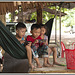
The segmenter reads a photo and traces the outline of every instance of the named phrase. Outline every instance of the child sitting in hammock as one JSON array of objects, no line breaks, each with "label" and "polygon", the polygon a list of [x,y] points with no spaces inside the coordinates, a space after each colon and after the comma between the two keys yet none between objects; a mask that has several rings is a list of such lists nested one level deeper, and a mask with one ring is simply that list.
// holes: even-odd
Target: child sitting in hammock
[{"label": "child sitting in hammock", "polygon": [[[20,22],[16,25],[16,37],[20,42],[23,46],[25,42],[25,38],[24,35],[25,37],[26,28],[25,24],[24,24]],[[31,47],[29,46],[30,44],[30,42],[27,46],[26,44],[25,47],[27,51],[27,55],[30,67],[33,69],[34,67],[32,63],[32,56]]]}]

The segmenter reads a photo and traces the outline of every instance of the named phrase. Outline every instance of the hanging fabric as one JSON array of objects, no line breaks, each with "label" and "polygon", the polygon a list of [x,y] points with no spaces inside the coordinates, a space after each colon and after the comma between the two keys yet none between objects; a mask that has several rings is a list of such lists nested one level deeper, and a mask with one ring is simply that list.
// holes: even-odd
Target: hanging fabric
[{"label": "hanging fabric", "polygon": [[12,33],[10,32],[9,31],[0,20],[0,46],[10,55],[15,58],[19,59],[23,59],[27,58],[27,53],[25,47],[20,44],[20,43]]},{"label": "hanging fabric", "polygon": [[48,36],[48,45],[49,43],[51,34],[53,23],[54,18],[51,18],[45,25],[47,26],[48,30],[46,35]]}]

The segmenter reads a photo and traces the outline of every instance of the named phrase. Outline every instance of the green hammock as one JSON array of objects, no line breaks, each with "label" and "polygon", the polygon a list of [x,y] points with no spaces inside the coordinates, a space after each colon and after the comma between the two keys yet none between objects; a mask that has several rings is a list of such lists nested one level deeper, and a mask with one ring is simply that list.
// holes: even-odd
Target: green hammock
[{"label": "green hammock", "polygon": [[[3,49],[11,56],[17,59],[26,59],[27,57],[27,53],[25,47],[20,44],[20,43],[16,38],[4,25],[0,20],[0,47],[1,45]],[[51,31],[52,27],[53,19],[49,21],[47,21],[49,22],[45,24],[49,27],[49,33],[48,34],[49,38],[50,38]],[[52,22],[52,23],[51,24],[51,22]],[[50,39],[49,39],[49,40],[50,40]]]},{"label": "green hammock", "polygon": [[13,57],[18,59],[22,59],[27,58],[27,53],[25,47],[20,44],[20,43],[13,34],[12,35],[10,31],[9,33],[9,31],[0,20],[0,46],[2,46],[2,47],[7,53]]}]

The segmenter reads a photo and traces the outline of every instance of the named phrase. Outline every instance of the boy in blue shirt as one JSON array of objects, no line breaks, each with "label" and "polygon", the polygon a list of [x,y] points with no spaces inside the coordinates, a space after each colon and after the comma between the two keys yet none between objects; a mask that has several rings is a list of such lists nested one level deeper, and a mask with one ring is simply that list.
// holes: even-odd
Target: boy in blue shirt
[{"label": "boy in blue shirt", "polygon": [[16,37],[20,42],[21,44],[25,46],[25,47],[27,51],[27,55],[29,63],[29,64],[32,69],[35,68],[32,63],[32,54],[30,44],[29,42],[27,45],[24,45],[25,42],[25,38],[24,35],[25,37],[26,28],[25,24],[24,24],[20,22],[16,25]]}]

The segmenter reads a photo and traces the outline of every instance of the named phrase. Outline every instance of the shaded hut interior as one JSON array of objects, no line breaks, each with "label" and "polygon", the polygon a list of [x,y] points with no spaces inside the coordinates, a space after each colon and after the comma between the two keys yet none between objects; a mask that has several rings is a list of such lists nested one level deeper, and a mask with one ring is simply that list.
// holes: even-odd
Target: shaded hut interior
[{"label": "shaded hut interior", "polygon": [[[68,9],[71,9],[71,8],[75,7],[75,3],[74,2],[36,2],[36,1],[27,1],[25,2],[25,1],[14,1],[14,2],[0,2],[0,19],[6,25],[6,18],[5,18],[6,13],[8,13],[11,12],[12,13],[12,22],[14,22],[14,17],[16,14],[13,13],[17,10],[18,10],[18,13],[17,16],[18,16],[18,19],[17,22],[26,22],[26,23],[32,23],[32,22],[35,22],[35,20],[33,20],[32,21],[30,19],[31,14],[36,11],[37,12],[37,20],[36,23],[40,24],[40,23],[42,23],[42,11],[45,11],[51,13],[51,14],[55,14],[55,17],[54,17],[55,18],[55,41],[50,44],[51,45],[51,44],[54,44],[60,47],[59,48],[60,48],[60,53],[61,53],[61,16],[67,15],[66,13],[63,12],[61,12],[61,6],[62,8],[68,8]],[[7,65],[5,65],[4,72],[20,72],[19,70],[22,70],[21,72],[25,72],[25,71],[23,71],[25,69],[25,67],[27,68],[27,71],[26,72],[28,71],[28,68],[27,67],[28,67],[28,61],[25,60],[23,60],[20,63],[19,60],[16,60],[16,62],[14,63],[15,59],[11,57],[8,54],[6,54],[7,56],[6,56],[6,59],[8,59],[8,61],[10,61],[10,63],[9,63],[6,61],[6,62],[9,66],[7,67]],[[57,16],[59,16],[59,24],[60,24],[60,26],[59,26],[59,33],[60,35],[59,35],[59,41],[57,41],[57,31],[56,28],[57,28]],[[26,65],[27,65],[27,67],[24,65],[25,67],[22,68],[23,65],[21,66],[21,69],[18,70],[18,68],[17,68],[19,66],[19,64],[24,64],[25,61],[26,61],[27,64]],[[59,6],[59,10],[58,11],[56,9],[50,9],[48,7],[52,7],[52,6],[55,6],[56,7],[56,6]],[[14,66],[13,65],[11,66],[9,64],[13,64],[14,63]],[[18,66],[17,66],[17,62],[19,62]],[[12,60],[12,63],[11,63],[11,59],[14,59]],[[16,63],[16,68],[15,68],[15,63]],[[10,67],[14,67],[10,69]],[[57,44],[57,43],[59,43]],[[23,17],[24,17],[24,18]],[[8,58],[9,58],[9,59]],[[13,61],[14,60],[14,61]],[[17,69],[16,69],[17,68]],[[23,70],[22,70],[23,69]],[[17,70],[17,71],[16,71]]]},{"label": "shaded hut interior", "polygon": [[[55,42],[53,44],[59,45],[60,49],[60,53],[61,51],[61,16],[68,15],[66,13],[62,12],[61,13],[61,8],[66,8],[70,9],[74,7],[75,7],[75,3],[73,2],[44,2],[30,1],[15,1],[13,2],[0,2],[0,9],[1,7],[0,12],[0,19],[6,26],[6,18],[5,17],[6,13],[7,13],[11,12],[12,14],[12,22],[14,22],[14,16],[16,16],[15,11],[18,10],[18,15],[17,13],[18,18],[17,22],[24,22],[28,23],[35,22],[39,24],[42,23],[42,11],[45,11],[55,15],[54,19],[55,17]],[[57,41],[57,30],[56,32],[57,24],[57,20],[56,22],[57,16],[59,16],[59,25],[60,23],[59,29],[59,33],[60,37],[59,35],[59,41]],[[30,20],[30,17],[33,12],[36,12],[37,14],[37,21],[34,20],[36,19]],[[56,7],[59,6],[59,10],[55,10],[58,8],[54,9],[47,8],[50,7],[54,6]]]}]

